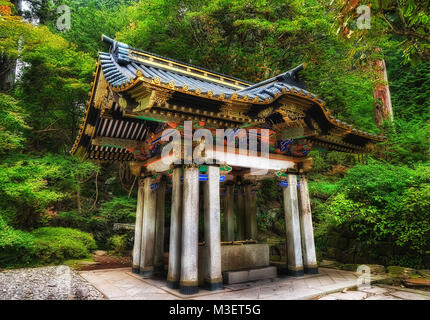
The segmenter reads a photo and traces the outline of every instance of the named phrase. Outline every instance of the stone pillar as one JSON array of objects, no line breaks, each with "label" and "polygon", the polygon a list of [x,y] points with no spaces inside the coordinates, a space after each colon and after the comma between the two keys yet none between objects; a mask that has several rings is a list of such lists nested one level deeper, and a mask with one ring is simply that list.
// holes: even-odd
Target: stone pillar
[{"label": "stone pillar", "polygon": [[226,184],[225,186],[226,192],[224,200],[224,241],[234,241],[234,189],[232,184]]},{"label": "stone pillar", "polygon": [[254,194],[253,196],[252,190],[252,186],[250,183],[246,184],[245,184],[244,188],[245,198],[244,196],[245,204],[245,216],[246,224],[245,222],[246,228],[246,238],[249,239],[253,239],[255,240],[257,236],[257,232],[256,209],[256,204],[255,202],[256,198]]},{"label": "stone pillar", "polygon": [[142,233],[143,209],[144,190],[144,186],[143,179],[139,178],[137,201],[136,217],[135,228],[134,243],[133,252],[132,273],[139,273],[140,264],[140,260]]},{"label": "stone pillar", "polygon": [[153,275],[154,267],[154,253],[155,231],[156,209],[156,186],[152,182],[152,175],[144,178],[144,192],[143,215],[142,241],[141,250],[140,269],[140,273],[145,277],[149,277]]},{"label": "stone pillar", "polygon": [[164,264],[163,260],[164,252],[164,238],[165,216],[165,199],[166,181],[164,175],[160,182],[157,190],[156,211],[156,219],[155,242],[154,265],[156,272],[164,272]]},{"label": "stone pillar", "polygon": [[299,175],[299,203],[301,235],[303,258],[304,272],[312,274],[318,274],[318,268],[315,250],[314,237],[313,231],[312,218],[307,178],[305,175]]},{"label": "stone pillar", "polygon": [[303,267],[302,254],[300,230],[299,210],[298,206],[297,187],[297,180],[296,175],[289,174],[288,177],[288,186],[283,188],[284,207],[285,215],[286,231],[287,253],[287,263],[288,273],[293,276],[304,276]]},{"label": "stone pillar", "polygon": [[211,291],[221,289],[223,288],[223,282],[221,270],[221,251],[220,212],[220,203],[219,180],[219,167],[215,166],[208,166],[208,181],[204,183],[204,216],[205,236],[206,258],[207,256],[205,282],[207,289]]},{"label": "stone pillar", "polygon": [[194,294],[198,292],[198,231],[199,221],[198,217],[199,213],[199,168],[194,166],[187,166],[184,171],[183,188],[183,203],[182,226],[182,242],[181,265],[180,288],[180,292],[183,294]]},{"label": "stone pillar", "polygon": [[171,212],[170,231],[169,254],[167,283],[167,287],[175,289],[179,288],[180,273],[181,267],[181,248],[182,214],[182,187],[181,183],[182,169],[180,166],[173,169],[172,184],[172,199]]},{"label": "stone pillar", "polygon": [[242,184],[237,184],[237,213],[236,217],[237,233],[237,240],[244,240],[245,238],[245,231],[246,227],[245,218],[245,205],[244,194]]}]

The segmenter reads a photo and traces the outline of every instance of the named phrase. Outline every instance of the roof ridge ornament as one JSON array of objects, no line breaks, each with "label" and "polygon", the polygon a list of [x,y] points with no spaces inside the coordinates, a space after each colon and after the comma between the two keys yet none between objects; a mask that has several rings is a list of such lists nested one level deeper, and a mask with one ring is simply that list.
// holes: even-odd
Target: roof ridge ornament
[{"label": "roof ridge ornament", "polygon": [[130,63],[131,61],[129,57],[129,47],[126,43],[119,42],[103,34],[102,35],[101,40],[106,43],[110,44],[110,51],[113,56],[118,64],[123,65]]},{"label": "roof ridge ornament", "polygon": [[280,82],[289,84],[300,88],[305,89],[306,86],[304,82],[298,80],[297,75],[300,71],[306,68],[306,64],[305,62],[290,70],[280,74],[276,76],[260,82],[253,85],[245,88],[235,92],[239,93],[244,92],[245,92],[264,86],[274,82]]}]

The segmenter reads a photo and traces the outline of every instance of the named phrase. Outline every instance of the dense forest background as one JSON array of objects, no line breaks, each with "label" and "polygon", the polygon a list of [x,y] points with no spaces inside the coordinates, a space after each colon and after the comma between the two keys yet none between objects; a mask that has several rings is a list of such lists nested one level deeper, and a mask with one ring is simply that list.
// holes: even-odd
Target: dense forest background
[{"label": "dense forest background", "polygon": [[[430,164],[429,160],[430,64],[429,1],[403,1],[245,0],[56,0],[28,0],[28,10],[21,10],[18,1],[0,0],[0,267],[58,263],[71,258],[82,258],[95,248],[122,250],[129,245],[127,235],[114,233],[113,222],[134,222],[137,184],[125,165],[88,162],[69,155],[85,108],[98,52],[109,49],[99,38],[104,34],[135,47],[255,82],[266,79],[304,62],[308,64],[303,73],[308,89],[322,97],[333,115],[363,130],[386,135],[388,139],[366,157],[322,150],[311,151],[315,164],[310,183],[315,233],[319,258],[327,257],[350,263],[376,263],[417,267],[430,266]],[[281,239],[285,233],[280,193],[275,181],[267,180],[259,191],[257,216],[261,240]],[[392,115],[383,114],[382,122],[378,113],[380,102],[374,96],[375,88],[386,85],[378,67],[380,61],[385,61],[392,101]],[[356,7],[360,4],[371,4],[371,29],[358,29]],[[71,29],[57,30],[58,8],[63,3],[71,9]]]}]

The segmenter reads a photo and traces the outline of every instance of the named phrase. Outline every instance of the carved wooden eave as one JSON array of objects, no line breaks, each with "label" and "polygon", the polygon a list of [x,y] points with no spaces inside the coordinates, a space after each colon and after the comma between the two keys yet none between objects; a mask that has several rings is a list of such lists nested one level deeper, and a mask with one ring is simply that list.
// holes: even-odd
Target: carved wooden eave
[{"label": "carved wooden eave", "polygon": [[[109,53],[99,53],[86,111],[76,140],[70,153],[87,158],[110,161],[136,161],[136,149],[147,150],[143,143],[155,132],[167,124],[174,126],[185,121],[192,121],[202,127],[211,129],[220,128],[268,128],[275,132],[278,139],[298,139],[305,144],[314,145],[333,150],[362,153],[371,151],[375,143],[382,141],[383,137],[364,132],[332,117],[324,102],[315,95],[305,90],[297,75],[303,65],[275,77],[256,84],[139,50],[105,37],[103,38],[112,45]],[[109,138],[118,140],[107,143]]]}]

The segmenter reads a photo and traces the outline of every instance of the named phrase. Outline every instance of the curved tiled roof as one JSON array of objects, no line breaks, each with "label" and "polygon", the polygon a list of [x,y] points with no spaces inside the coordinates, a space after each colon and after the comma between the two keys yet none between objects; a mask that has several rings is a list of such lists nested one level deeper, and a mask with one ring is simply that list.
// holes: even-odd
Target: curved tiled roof
[{"label": "curved tiled roof", "polygon": [[118,90],[125,89],[136,81],[140,76],[149,81],[169,86],[173,90],[181,90],[185,88],[188,93],[197,93],[203,95],[210,93],[208,98],[217,99],[245,100],[254,103],[270,103],[283,93],[288,92],[299,94],[315,99],[315,95],[305,90],[304,84],[295,79],[297,74],[305,65],[300,66],[268,80],[253,85],[246,81],[187,64],[132,48],[123,43],[117,42],[103,35],[103,40],[111,44],[111,49],[109,53],[99,52],[100,63],[105,76],[110,85]]},{"label": "curved tiled roof", "polygon": [[[120,149],[110,146],[98,146],[90,144],[93,137],[98,136],[143,141],[151,121],[134,118],[124,117],[117,103],[113,103],[112,110],[114,116],[111,120],[101,115],[100,110],[94,107],[94,97],[98,76],[102,73],[113,92],[126,92],[141,83],[149,85],[156,90],[175,92],[189,97],[196,96],[205,104],[212,101],[218,107],[228,101],[248,104],[258,112],[263,105],[268,105],[284,95],[293,96],[312,102],[316,116],[322,121],[325,128],[338,128],[344,133],[345,137],[341,143],[354,149],[354,145],[363,145],[368,142],[376,142],[383,141],[382,137],[353,128],[353,126],[333,117],[325,106],[325,102],[312,93],[306,90],[305,84],[298,79],[298,74],[305,66],[304,64],[267,80],[255,84],[233,77],[130,47],[126,44],[115,41],[103,35],[102,40],[111,44],[109,52],[100,52],[92,90],[90,94],[90,99],[79,134],[72,149],[72,154],[80,154],[79,147],[89,158],[115,161],[134,160],[133,154],[125,149]],[[324,146],[335,146],[338,142],[327,136],[317,136],[309,139]]]}]

